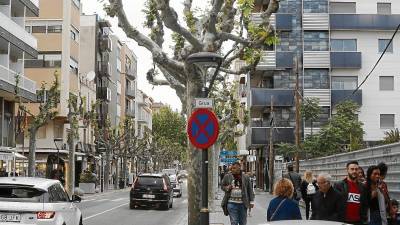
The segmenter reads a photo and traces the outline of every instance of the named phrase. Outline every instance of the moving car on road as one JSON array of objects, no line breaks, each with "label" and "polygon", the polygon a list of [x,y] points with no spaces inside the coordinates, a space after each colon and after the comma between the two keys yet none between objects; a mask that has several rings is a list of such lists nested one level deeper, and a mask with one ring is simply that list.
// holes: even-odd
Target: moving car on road
[{"label": "moving car on road", "polygon": [[173,189],[173,194],[174,198],[175,196],[179,198],[180,197],[182,196],[182,184],[181,186],[182,181],[178,180],[177,176],[175,175],[170,175],[169,177],[171,184],[171,185]]},{"label": "moving car on road", "polygon": [[132,188],[130,192],[130,209],[134,209],[140,206],[155,206],[167,210],[173,206],[173,188],[167,175],[163,174],[152,174],[142,174],[137,177],[133,184]]},{"label": "moving car on road", "polygon": [[80,209],[74,204],[81,201],[79,196],[73,195],[71,200],[61,184],[58,180],[30,177],[0,177],[0,225],[22,224],[43,225],[82,225],[82,215]]}]

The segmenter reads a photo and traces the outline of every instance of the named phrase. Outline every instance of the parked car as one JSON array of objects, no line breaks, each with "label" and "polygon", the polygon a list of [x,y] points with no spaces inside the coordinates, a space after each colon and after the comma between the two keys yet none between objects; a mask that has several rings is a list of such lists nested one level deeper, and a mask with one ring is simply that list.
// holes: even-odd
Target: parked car
[{"label": "parked car", "polygon": [[264,224],[259,224],[262,225],[346,225],[345,223],[341,222],[326,221],[316,220],[282,220],[284,221],[280,221],[268,222]]},{"label": "parked car", "polygon": [[178,179],[176,175],[170,175],[169,177],[173,190],[173,196],[180,197],[182,196],[182,188],[181,183],[183,183],[179,180]]},{"label": "parked car", "polygon": [[130,194],[130,209],[134,209],[140,206],[155,206],[167,210],[173,206],[173,189],[171,185],[170,181],[167,175],[163,174],[140,174],[135,180],[131,189]]},{"label": "parked car", "polygon": [[0,224],[21,224],[44,225],[63,225],[67,224],[76,225],[82,225],[82,214],[78,207],[74,204],[81,201],[80,197],[76,195],[73,195],[71,200],[61,184],[58,180],[30,177],[0,177]]},{"label": "parked car", "polygon": [[171,169],[163,169],[162,172],[164,174],[169,175],[167,176],[173,175],[177,175],[177,170],[173,168],[169,168]]},{"label": "parked car", "polygon": [[185,170],[180,170],[178,173],[178,178],[180,179],[189,177],[188,176],[188,172]]}]

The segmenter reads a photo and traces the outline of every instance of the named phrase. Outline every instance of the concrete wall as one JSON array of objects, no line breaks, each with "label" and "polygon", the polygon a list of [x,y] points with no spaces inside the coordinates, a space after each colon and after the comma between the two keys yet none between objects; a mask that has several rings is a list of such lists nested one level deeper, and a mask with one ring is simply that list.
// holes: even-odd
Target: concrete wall
[{"label": "concrete wall", "polygon": [[385,182],[387,183],[391,198],[400,199],[400,142],[395,144],[391,144],[352,152],[334,155],[325,157],[308,160],[304,160],[300,162],[300,173],[303,174],[305,170],[311,170],[316,175],[323,172],[327,172],[333,176],[334,180],[338,180],[343,179],[347,175],[346,168],[346,163],[353,160],[357,160],[362,168],[367,172],[367,168],[372,165],[376,165],[381,162],[385,162],[389,167]]}]

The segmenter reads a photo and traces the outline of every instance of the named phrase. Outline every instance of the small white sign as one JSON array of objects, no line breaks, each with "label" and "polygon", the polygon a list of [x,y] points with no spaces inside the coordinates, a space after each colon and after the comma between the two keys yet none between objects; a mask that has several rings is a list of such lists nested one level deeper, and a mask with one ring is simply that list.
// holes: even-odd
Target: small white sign
[{"label": "small white sign", "polygon": [[195,108],[213,108],[213,100],[209,98],[196,98],[195,101]]}]

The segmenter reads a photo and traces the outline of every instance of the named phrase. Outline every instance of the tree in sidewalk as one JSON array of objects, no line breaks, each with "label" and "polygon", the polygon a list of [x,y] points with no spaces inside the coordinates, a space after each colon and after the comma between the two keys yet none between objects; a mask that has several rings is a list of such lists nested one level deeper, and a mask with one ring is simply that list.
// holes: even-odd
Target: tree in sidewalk
[{"label": "tree in sidewalk", "polygon": [[[209,83],[208,90],[211,90],[216,76],[218,76],[218,71],[206,77],[206,82],[202,79],[202,71],[186,62],[189,55],[200,52],[215,52],[221,54],[227,50],[219,70],[235,74],[241,74],[254,70],[261,57],[260,53],[263,46],[270,44],[276,41],[273,28],[269,20],[271,14],[277,12],[279,5],[279,0],[270,0],[266,9],[261,12],[261,24],[253,24],[249,16],[254,9],[255,0],[232,0],[228,1],[220,0],[213,0],[206,10],[196,13],[192,8],[192,0],[185,0],[183,13],[185,24],[180,24],[177,12],[170,5],[170,0],[147,0],[145,12],[147,21],[144,25],[152,31],[147,37],[130,24],[126,15],[122,0],[108,0],[105,9],[108,15],[112,17],[118,17],[118,24],[125,32],[127,36],[132,39],[152,53],[154,63],[156,67],[149,71],[147,75],[149,80],[155,81],[154,76],[159,70],[167,80],[160,83],[169,85],[175,90],[183,105],[184,112],[188,115],[192,112],[192,102],[194,97],[202,96],[202,90],[204,83]],[[189,209],[188,224],[195,225],[199,223],[199,201],[201,193],[200,177],[195,175],[200,173],[200,168],[201,153],[188,145],[189,175],[188,184],[189,200],[188,198]],[[173,48],[173,56],[169,57],[163,48],[164,34],[164,26],[172,31],[175,44]],[[249,64],[236,71],[231,71],[229,68],[232,61],[241,57]],[[233,47],[226,49],[226,45],[233,41]],[[242,36],[245,28],[247,32],[247,37]]]},{"label": "tree in sidewalk", "polygon": [[19,75],[16,76],[16,93],[18,105],[18,109],[32,117],[28,126],[29,140],[29,146],[28,169],[28,176],[33,178],[36,174],[36,136],[39,129],[44,126],[50,121],[54,119],[58,113],[57,108],[58,104],[60,101],[59,78],[59,72],[56,70],[54,73],[54,81],[49,88],[47,83],[43,82],[37,96],[39,100],[38,109],[38,114],[34,115],[26,106],[22,104],[19,93]]},{"label": "tree in sidewalk", "polygon": [[300,110],[302,116],[305,121],[306,122],[310,122],[311,126],[311,137],[313,134],[313,122],[317,120],[322,110],[321,106],[319,106],[319,99],[317,98],[304,98],[303,102],[302,102]]}]

